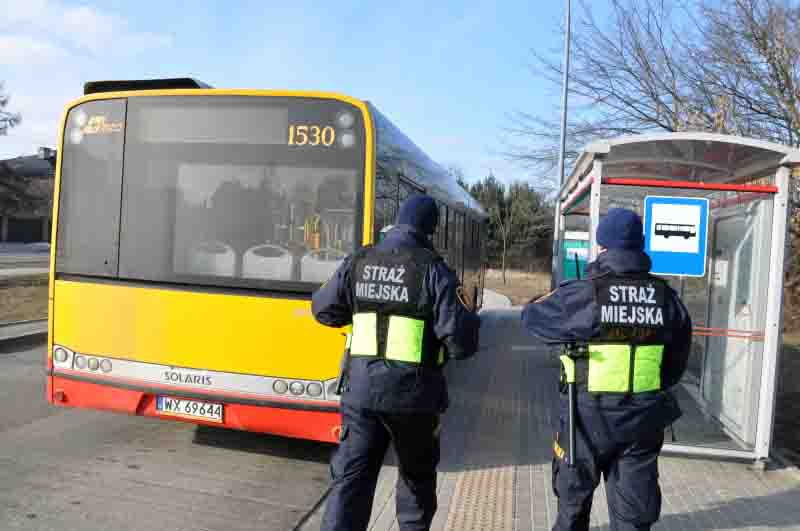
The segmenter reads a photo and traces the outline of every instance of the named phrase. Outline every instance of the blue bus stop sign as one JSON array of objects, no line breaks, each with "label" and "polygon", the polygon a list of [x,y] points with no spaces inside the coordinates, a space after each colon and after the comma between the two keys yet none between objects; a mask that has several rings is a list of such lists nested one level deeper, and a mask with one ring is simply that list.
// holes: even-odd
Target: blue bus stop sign
[{"label": "blue bus stop sign", "polygon": [[709,205],[708,199],[680,197],[646,196],[644,206],[645,251],[650,257],[653,264],[651,272],[658,275],[703,277],[706,272],[708,215]]}]

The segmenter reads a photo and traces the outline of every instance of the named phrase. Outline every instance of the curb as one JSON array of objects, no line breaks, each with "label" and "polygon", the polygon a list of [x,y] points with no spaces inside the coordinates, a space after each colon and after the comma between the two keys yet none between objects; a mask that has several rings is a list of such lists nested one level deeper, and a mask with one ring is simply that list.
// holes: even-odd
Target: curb
[{"label": "curb", "polygon": [[38,319],[34,320],[17,321],[6,323],[0,323],[0,344],[11,341],[24,338],[47,334],[48,330],[48,319]]}]

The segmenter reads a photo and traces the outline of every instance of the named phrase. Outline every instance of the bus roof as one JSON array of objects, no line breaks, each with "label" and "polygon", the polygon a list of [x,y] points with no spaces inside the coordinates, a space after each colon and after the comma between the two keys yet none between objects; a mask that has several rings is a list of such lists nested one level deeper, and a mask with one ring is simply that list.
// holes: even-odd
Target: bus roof
[{"label": "bus roof", "polygon": [[207,89],[212,87],[204,82],[191,78],[165,78],[163,79],[141,80],[121,80],[91,81],[84,83],[84,95],[107,92],[150,90],[191,89]]}]

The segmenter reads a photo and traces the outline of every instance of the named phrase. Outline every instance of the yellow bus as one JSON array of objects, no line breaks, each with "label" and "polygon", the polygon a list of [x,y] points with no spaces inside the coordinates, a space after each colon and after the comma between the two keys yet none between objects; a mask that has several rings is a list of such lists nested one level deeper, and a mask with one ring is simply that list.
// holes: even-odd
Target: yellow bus
[{"label": "yellow bus", "polygon": [[334,393],[345,332],[316,325],[310,311],[310,295],[356,247],[373,242],[393,220],[399,203],[413,193],[426,192],[439,201],[442,222],[433,240],[462,279],[466,294],[478,305],[482,297],[484,213],[468,193],[369,103],[338,94],[317,92],[215,89],[191,79],[88,82],[83,97],[68,104],[62,121],[57,166],[49,299],[48,400],[57,406],[98,409],[334,442],[340,425],[338,398]]}]

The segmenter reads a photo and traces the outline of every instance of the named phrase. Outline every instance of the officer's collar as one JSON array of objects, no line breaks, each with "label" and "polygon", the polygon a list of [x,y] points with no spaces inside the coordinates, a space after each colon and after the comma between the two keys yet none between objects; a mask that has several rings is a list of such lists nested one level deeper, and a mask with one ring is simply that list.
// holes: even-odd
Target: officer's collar
[{"label": "officer's collar", "polygon": [[419,244],[432,249],[432,244],[429,237],[416,227],[411,225],[404,224],[394,225],[387,235],[387,238],[395,234],[400,235],[407,235],[415,239]]},{"label": "officer's collar", "polygon": [[592,273],[642,273],[649,272],[652,266],[652,263],[649,256],[641,251],[625,249],[610,249],[598,255],[594,263],[590,264]]}]

